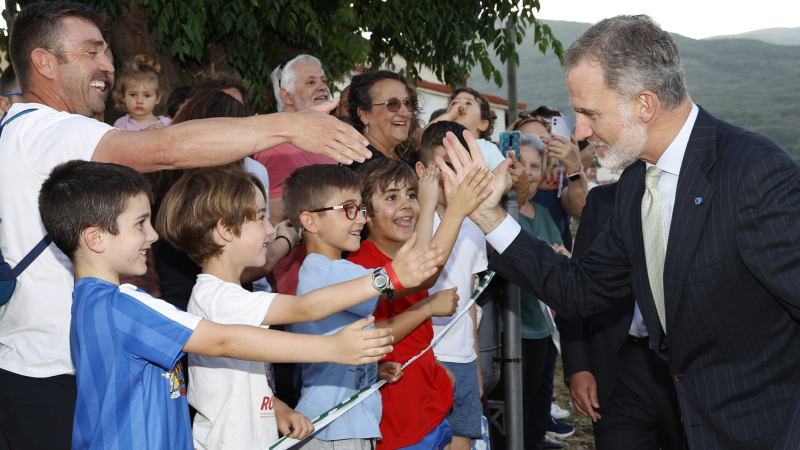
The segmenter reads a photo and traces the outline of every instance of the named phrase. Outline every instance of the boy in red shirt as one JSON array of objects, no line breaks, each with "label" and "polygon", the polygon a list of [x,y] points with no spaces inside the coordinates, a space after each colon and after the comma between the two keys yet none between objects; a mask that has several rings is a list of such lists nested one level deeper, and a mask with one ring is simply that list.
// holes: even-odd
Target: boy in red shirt
[{"label": "boy in red shirt", "polygon": [[[370,161],[356,171],[364,182],[363,198],[368,210],[366,237],[359,250],[350,254],[348,260],[365,267],[378,267],[392,261],[404,242],[411,238],[416,225],[420,245],[431,240],[433,217],[438,200],[439,171],[434,167],[427,169],[421,180],[407,164],[389,159]],[[455,379],[451,372],[435,360],[432,349],[428,349],[419,359],[405,369],[403,378],[395,384],[386,386],[381,390],[383,415],[380,426],[382,438],[378,443],[378,450],[411,448],[423,450],[444,449],[450,442],[452,435],[445,417],[452,406]],[[432,316],[448,316],[454,313],[458,298],[455,289],[441,291],[429,298],[426,290],[437,281],[441,269],[420,287],[401,291],[402,297],[380,303],[375,311],[376,328],[391,327],[395,338],[394,351],[386,356],[385,360],[403,363],[426,349],[433,339]],[[488,193],[482,191],[492,176],[487,170],[471,173],[469,189],[452,189],[446,181],[445,188],[450,204],[459,206],[447,210],[434,239],[445,251],[445,264],[454,244],[463,221]],[[420,200],[417,201],[418,183]]]}]

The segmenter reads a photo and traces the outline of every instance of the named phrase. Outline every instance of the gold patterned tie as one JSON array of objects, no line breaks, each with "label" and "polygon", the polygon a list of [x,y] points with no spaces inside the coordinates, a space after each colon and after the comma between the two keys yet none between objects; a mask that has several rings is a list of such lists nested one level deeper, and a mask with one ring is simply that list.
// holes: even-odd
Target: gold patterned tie
[{"label": "gold patterned tie", "polygon": [[642,229],[648,277],[658,316],[663,329],[666,333],[666,320],[664,298],[664,285],[663,278],[666,249],[666,239],[662,208],[662,203],[658,183],[663,171],[656,166],[651,166],[647,171],[645,181],[645,191],[642,201]]}]

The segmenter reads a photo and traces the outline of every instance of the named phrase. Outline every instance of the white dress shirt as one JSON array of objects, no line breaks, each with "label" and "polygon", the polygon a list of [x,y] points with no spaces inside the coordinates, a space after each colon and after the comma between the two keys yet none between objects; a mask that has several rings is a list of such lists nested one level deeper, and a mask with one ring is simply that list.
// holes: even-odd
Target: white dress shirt
[{"label": "white dress shirt", "polygon": [[[663,217],[665,229],[665,234],[668,244],[670,226],[680,170],[688,142],[699,111],[697,105],[693,104],[692,109],[683,126],[676,137],[662,155],[656,164],[663,172],[658,184],[663,207]],[[487,242],[501,255],[517,236],[521,229],[518,223],[508,215],[503,222],[494,230],[486,236]],[[634,316],[629,333],[639,337],[649,336],[646,327],[642,324],[643,318],[637,303],[635,305]],[[646,162],[646,169],[653,165]]]}]

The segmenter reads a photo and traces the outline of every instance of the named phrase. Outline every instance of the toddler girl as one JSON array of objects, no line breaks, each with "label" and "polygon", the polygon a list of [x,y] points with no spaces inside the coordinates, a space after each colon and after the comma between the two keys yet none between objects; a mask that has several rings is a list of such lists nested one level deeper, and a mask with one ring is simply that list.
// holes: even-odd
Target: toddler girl
[{"label": "toddler girl", "polygon": [[130,131],[138,131],[146,129],[155,129],[167,126],[171,123],[171,119],[164,116],[156,116],[152,113],[156,105],[160,103],[162,96],[160,70],[160,65],[145,55],[137,55],[127,66],[115,87],[113,94],[117,109],[121,111],[128,111],[127,115],[117,120],[114,125],[118,129]]}]

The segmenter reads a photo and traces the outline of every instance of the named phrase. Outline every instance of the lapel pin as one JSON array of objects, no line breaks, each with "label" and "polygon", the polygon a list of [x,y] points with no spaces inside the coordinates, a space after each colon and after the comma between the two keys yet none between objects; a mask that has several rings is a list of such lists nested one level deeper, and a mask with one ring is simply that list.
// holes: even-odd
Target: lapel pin
[{"label": "lapel pin", "polygon": [[703,201],[703,198],[701,197],[697,197],[695,200],[695,204],[698,205],[702,205]]}]

